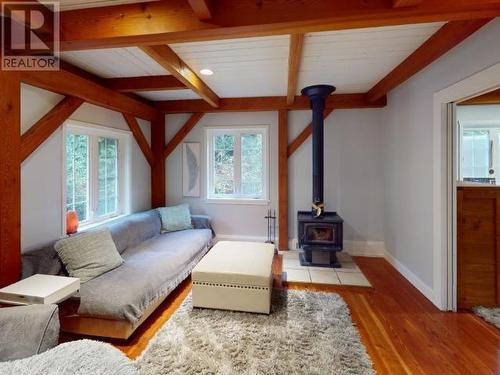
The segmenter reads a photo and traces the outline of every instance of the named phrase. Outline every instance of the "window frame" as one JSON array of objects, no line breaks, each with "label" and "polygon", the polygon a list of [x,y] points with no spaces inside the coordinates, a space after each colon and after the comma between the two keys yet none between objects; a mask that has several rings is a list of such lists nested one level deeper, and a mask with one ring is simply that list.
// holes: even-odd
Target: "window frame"
[{"label": "window frame", "polygon": [[[244,204],[267,205],[269,202],[269,170],[270,166],[269,137],[269,125],[222,125],[220,126],[209,126],[205,127],[205,149],[207,158],[206,169],[206,203]],[[241,141],[241,135],[246,133],[260,133],[263,137],[263,195],[259,198],[253,198],[241,195],[234,195],[230,197],[218,197],[212,194],[214,176],[213,172],[214,164],[213,139],[214,135],[227,134],[231,134],[236,135],[235,162],[239,166],[235,168],[235,186],[241,186],[241,149],[240,145]]]},{"label": "window frame", "polygon": [[[63,124],[62,145],[62,221],[63,236],[66,232],[66,212],[67,202],[66,179],[66,138],[68,134],[74,134],[85,135],[89,137],[88,160],[89,187],[88,192],[87,207],[88,219],[80,222],[79,230],[87,229],[105,222],[130,213],[130,178],[131,144],[131,132],[126,130],[119,129],[73,120],[68,120]],[[114,138],[118,140],[118,184],[117,188],[118,194],[117,211],[111,214],[96,217],[98,202],[98,137]]]}]

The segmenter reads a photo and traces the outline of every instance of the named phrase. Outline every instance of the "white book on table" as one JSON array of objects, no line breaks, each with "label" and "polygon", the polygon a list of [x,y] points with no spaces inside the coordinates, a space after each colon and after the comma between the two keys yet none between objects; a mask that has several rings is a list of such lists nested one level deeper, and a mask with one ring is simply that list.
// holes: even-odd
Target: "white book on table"
[{"label": "white book on table", "polygon": [[40,274],[36,274],[25,279],[0,289],[0,303],[14,304],[18,305],[39,304],[51,304],[60,302],[76,293],[80,287],[80,279],[78,278]]}]

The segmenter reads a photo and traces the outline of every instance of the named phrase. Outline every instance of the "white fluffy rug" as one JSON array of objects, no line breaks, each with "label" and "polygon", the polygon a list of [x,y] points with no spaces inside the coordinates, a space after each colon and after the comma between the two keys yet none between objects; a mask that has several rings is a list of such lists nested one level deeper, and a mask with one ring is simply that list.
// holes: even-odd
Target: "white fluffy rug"
[{"label": "white fluffy rug", "polygon": [[473,308],[473,310],[476,314],[488,322],[494,325],[498,328],[500,329],[500,308],[489,308],[481,306],[477,306]]},{"label": "white fluffy rug", "polygon": [[61,344],[54,348],[46,352],[23,359],[0,363],[0,374],[21,375],[133,375],[138,373],[133,363],[119,350],[108,344],[92,340],[85,339]]},{"label": "white fluffy rug", "polygon": [[288,290],[274,290],[271,316],[264,315],[205,309],[192,309],[189,295],[178,310],[151,341],[142,355],[137,359],[136,364],[141,374],[354,374],[374,374],[370,359],[351,320],[347,305],[339,295],[332,293],[318,293]]}]

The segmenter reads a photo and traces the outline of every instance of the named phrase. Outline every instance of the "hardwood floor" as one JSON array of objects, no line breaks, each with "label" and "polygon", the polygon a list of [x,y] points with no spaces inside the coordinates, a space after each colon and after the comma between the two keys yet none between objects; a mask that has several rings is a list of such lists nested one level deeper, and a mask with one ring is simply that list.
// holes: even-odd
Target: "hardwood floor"
[{"label": "hardwood floor", "polygon": [[[277,256],[273,266],[275,286],[293,289],[334,292],[339,293],[349,305],[353,320],[359,329],[362,339],[373,361],[378,374],[491,374],[500,373],[500,331],[469,312],[441,312],[396,271],[388,262],[381,258],[356,257],[355,261],[372,284],[374,288],[352,287],[329,285],[302,285],[298,284],[282,285],[280,277],[281,269],[281,257]],[[148,342],[173,313],[191,289],[191,284],[188,279],[165,301],[127,343],[111,342],[131,358],[137,357],[144,349]]]}]

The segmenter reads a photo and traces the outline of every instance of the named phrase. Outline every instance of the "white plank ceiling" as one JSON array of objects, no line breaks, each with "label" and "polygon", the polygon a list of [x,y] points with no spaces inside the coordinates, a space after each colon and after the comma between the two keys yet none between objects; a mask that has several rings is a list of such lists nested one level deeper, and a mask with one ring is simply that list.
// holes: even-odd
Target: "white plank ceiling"
[{"label": "white plank ceiling", "polygon": [[209,68],[215,73],[211,76],[200,76],[219,97],[246,97],[283,95],[286,91],[289,42],[289,35],[280,36],[201,42],[175,44],[169,45],[196,73],[205,68]]},{"label": "white plank ceiling", "polygon": [[65,52],[61,53],[62,59],[103,78],[131,77],[138,76],[161,75],[167,75],[170,73],[154,60],[137,47],[131,47],[129,48],[120,48]]},{"label": "white plank ceiling", "polygon": [[[336,31],[306,34],[301,65],[299,73],[297,96],[303,87],[314,84],[334,84],[337,88],[337,93],[358,93],[367,91],[408,56],[445,23],[422,24]],[[197,73],[204,68],[209,68],[215,73],[210,76],[199,75],[220,98],[231,97],[279,96],[286,95],[287,89],[289,43],[289,35],[278,36],[173,44],[169,46]],[[139,49],[134,47],[126,48],[71,52],[62,53],[62,59],[104,78],[163,75],[170,73]],[[138,94],[151,100],[199,99],[197,95],[189,90],[142,92]]]},{"label": "white plank ceiling", "polygon": [[338,93],[347,93],[366,92],[400,63],[441,27],[444,23],[397,26],[337,31],[306,34],[298,82],[298,95],[301,88],[310,85],[323,83],[336,85]]}]

